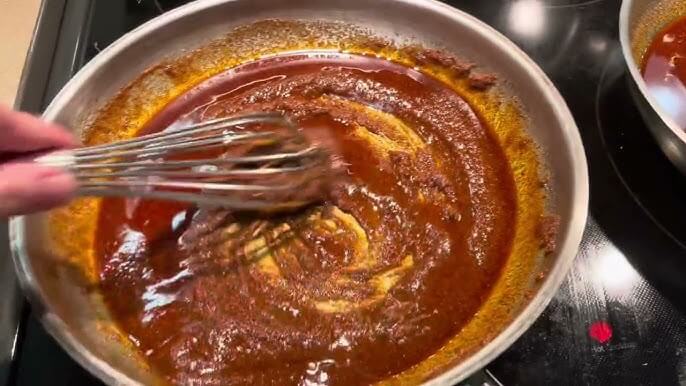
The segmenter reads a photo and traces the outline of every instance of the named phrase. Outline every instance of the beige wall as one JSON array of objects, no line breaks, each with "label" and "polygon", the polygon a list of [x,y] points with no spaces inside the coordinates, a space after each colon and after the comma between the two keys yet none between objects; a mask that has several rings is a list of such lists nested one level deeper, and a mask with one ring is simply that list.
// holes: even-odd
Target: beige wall
[{"label": "beige wall", "polygon": [[41,0],[0,0],[0,103],[8,105],[13,104],[28,48],[30,43]]}]

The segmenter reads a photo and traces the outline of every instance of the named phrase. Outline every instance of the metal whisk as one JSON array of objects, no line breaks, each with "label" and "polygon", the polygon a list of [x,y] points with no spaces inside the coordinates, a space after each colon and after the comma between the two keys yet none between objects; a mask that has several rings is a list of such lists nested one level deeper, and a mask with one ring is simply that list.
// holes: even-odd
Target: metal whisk
[{"label": "metal whisk", "polygon": [[117,196],[172,200],[219,206],[240,210],[270,210],[300,207],[319,197],[328,167],[326,152],[308,141],[292,121],[277,113],[264,113],[212,120],[118,142],[52,153],[39,157],[34,161],[51,166],[65,168],[74,174],[79,184],[79,194],[86,196]]}]

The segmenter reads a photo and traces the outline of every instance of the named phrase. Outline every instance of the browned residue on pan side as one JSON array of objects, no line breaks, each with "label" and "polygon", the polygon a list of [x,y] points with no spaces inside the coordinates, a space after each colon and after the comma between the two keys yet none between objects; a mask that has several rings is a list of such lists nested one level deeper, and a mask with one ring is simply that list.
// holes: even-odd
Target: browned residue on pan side
[{"label": "browned residue on pan side", "polygon": [[629,33],[631,41],[631,48],[634,61],[640,66],[644,61],[644,57],[656,34],[668,25],[682,17],[686,16],[686,3],[679,0],[662,0],[653,2],[648,5],[648,9],[629,27]]}]

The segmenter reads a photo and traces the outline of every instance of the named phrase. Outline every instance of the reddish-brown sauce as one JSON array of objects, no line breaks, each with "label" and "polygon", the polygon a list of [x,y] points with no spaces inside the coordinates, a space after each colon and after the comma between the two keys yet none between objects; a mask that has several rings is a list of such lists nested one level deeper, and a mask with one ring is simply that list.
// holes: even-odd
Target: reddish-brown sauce
[{"label": "reddish-brown sauce", "polygon": [[116,199],[103,200],[96,239],[102,289],[113,316],[154,368],[175,384],[367,384],[387,378],[427,358],[459,331],[481,306],[510,252],[515,221],[515,195],[510,167],[496,139],[464,100],[448,86],[420,72],[382,59],[342,54],[286,55],[247,64],[211,79],[174,102],[144,129],[152,132],[180,120],[193,121],[242,112],[280,110],[292,116],[306,129],[327,128],[345,164],[345,174],[335,179],[330,200],[294,214],[265,217],[189,207],[178,203]]},{"label": "reddish-brown sauce", "polygon": [[671,24],[657,34],[647,51],[644,57],[642,72],[650,93],[657,100],[659,104],[675,121],[682,129],[686,129],[686,18],[682,18]]}]

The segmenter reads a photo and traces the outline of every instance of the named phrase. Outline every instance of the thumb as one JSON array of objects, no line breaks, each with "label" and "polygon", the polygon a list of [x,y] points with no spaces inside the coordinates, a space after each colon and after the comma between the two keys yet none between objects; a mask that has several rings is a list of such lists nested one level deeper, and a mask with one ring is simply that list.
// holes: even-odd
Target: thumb
[{"label": "thumb", "polygon": [[42,211],[66,203],[73,195],[77,187],[74,177],[68,173],[59,169],[46,167],[33,164],[11,164],[0,167],[0,217],[5,217],[13,215],[27,214]]}]

